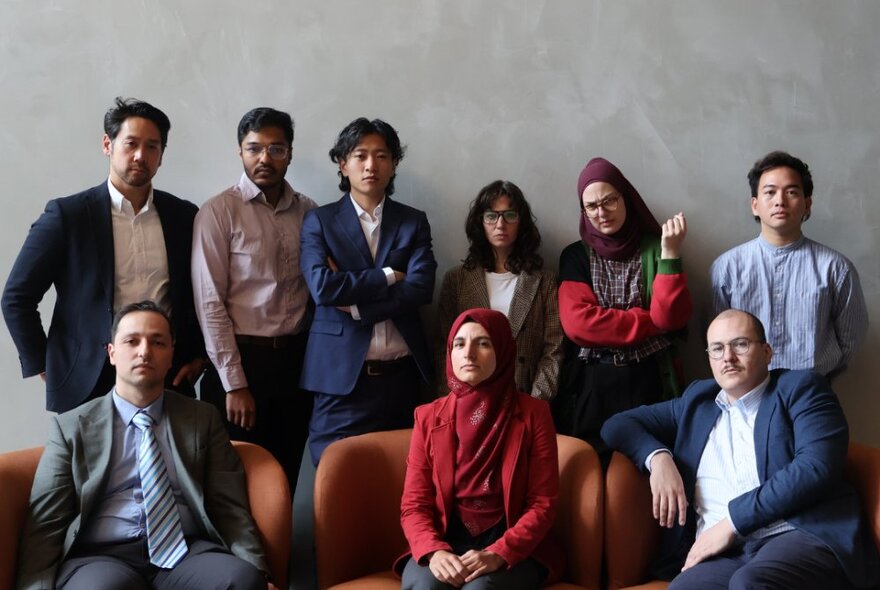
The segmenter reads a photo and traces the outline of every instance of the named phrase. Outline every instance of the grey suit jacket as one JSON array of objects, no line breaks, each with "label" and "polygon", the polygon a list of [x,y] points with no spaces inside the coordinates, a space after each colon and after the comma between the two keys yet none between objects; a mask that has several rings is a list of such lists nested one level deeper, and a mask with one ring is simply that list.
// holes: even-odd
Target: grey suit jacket
[{"label": "grey suit jacket", "polygon": [[[23,589],[53,589],[58,566],[68,554],[80,529],[99,504],[109,471],[113,419],[115,414],[112,396],[108,394],[53,418],[47,443],[39,464],[30,496],[30,508],[20,543],[17,586]],[[250,514],[241,461],[231,445],[219,414],[211,405],[166,390],[164,408],[170,431],[170,445],[181,491],[201,529],[203,538],[219,544],[264,572],[268,572],[255,524]]]},{"label": "grey suit jacket", "polygon": [[[519,390],[541,399],[551,400],[557,393],[562,351],[561,346],[563,335],[559,319],[556,276],[550,271],[543,270],[519,275],[508,317],[517,346],[517,360],[515,368],[515,381]],[[446,341],[453,322],[460,313],[470,308],[489,308],[489,300],[484,269],[480,267],[468,271],[461,265],[447,271],[443,279],[439,300],[439,331],[435,357],[440,392],[445,393],[448,389],[445,379]]]}]

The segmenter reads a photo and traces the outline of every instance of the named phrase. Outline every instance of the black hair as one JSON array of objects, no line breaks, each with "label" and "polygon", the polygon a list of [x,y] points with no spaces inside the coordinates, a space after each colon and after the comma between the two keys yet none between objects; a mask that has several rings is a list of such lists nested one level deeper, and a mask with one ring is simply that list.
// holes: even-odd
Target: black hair
[{"label": "black hair", "polygon": [[[378,134],[383,138],[391,154],[393,165],[397,166],[404,157],[406,148],[401,143],[397,132],[391,125],[380,119],[369,120],[361,117],[351,122],[340,132],[335,144],[329,151],[330,160],[337,164],[346,159],[365,137],[372,134]],[[349,192],[351,187],[349,180],[340,170],[336,173],[340,176],[339,189],[344,192]],[[392,195],[394,191],[394,185],[395,173],[391,178],[385,191],[387,195]]]},{"label": "black hair", "polygon": [[511,200],[512,208],[519,213],[518,232],[512,251],[505,263],[506,269],[512,273],[529,272],[543,268],[543,259],[537,252],[541,244],[541,236],[530,207],[521,190],[514,183],[503,180],[496,180],[482,188],[471,204],[466,220],[465,229],[469,244],[468,254],[463,262],[465,269],[472,270],[478,265],[489,271],[495,270],[495,258],[493,249],[487,238],[482,218],[484,212],[492,207],[493,202],[502,196],[506,196]]},{"label": "black hair", "polygon": [[111,141],[116,138],[125,120],[132,117],[141,117],[153,122],[159,130],[163,151],[167,145],[168,134],[171,126],[170,121],[164,112],[148,103],[132,98],[124,99],[118,96],[115,100],[115,105],[106,112],[104,118],[104,131]]},{"label": "black hair", "polygon": [[240,121],[237,132],[238,142],[240,145],[246,135],[252,131],[259,131],[268,127],[276,127],[281,129],[284,133],[289,146],[292,146],[294,138],[294,121],[288,113],[267,107],[258,107],[247,112]]},{"label": "black hair", "polygon": [[175,339],[174,327],[167,312],[160,306],[152,300],[144,300],[125,305],[115,314],[111,328],[110,341],[113,342],[118,331],[119,324],[126,315],[136,312],[151,312],[160,314],[168,324],[170,335],[173,343]]}]

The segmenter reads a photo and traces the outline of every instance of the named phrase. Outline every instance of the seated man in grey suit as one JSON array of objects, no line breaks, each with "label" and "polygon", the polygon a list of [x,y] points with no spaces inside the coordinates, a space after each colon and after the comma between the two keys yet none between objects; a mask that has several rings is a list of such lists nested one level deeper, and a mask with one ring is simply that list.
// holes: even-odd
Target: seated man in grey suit
[{"label": "seated man in grey suit", "polygon": [[30,508],[20,545],[17,587],[29,589],[174,588],[266,588],[268,571],[256,528],[249,512],[242,464],[228,440],[222,419],[211,405],[164,390],[165,376],[172,366],[173,336],[170,320],[162,308],[149,300],[124,306],[114,318],[108,352],[116,371],[116,385],[110,393],[52,419],[49,438],[37,470],[30,498]]},{"label": "seated man in grey suit", "polygon": [[873,587],[880,579],[880,563],[876,548],[861,518],[858,497],[844,478],[849,430],[838,400],[825,379],[810,370],[768,370],[772,355],[762,324],[755,316],[735,309],[720,313],[708,328],[708,353],[714,378],[692,383],[680,398],[623,412],[607,420],[600,433],[608,446],[624,452],[639,468],[650,471],[654,516],[665,529],[655,575],[672,581],[669,590],[723,588],[739,589],[774,588],[815,589]]}]

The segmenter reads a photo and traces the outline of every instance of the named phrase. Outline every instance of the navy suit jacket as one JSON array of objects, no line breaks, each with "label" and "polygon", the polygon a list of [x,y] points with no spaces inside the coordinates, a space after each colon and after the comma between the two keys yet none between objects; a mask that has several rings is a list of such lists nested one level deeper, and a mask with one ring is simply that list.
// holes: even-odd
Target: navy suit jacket
[{"label": "navy suit jacket", "polygon": [[[780,519],[819,539],[832,550],[852,583],[860,587],[875,584],[880,578],[880,562],[876,547],[861,518],[859,501],[855,491],[844,479],[848,441],[848,426],[837,398],[824,378],[810,371],[773,370],[754,426],[755,448],[760,486],[731,500],[728,506],[733,524],[743,536]],[[609,419],[602,428],[602,437],[609,446],[625,453],[639,469],[646,472],[645,461],[651,452],[663,447],[671,451],[681,475],[689,503],[686,525],[664,530],[656,574],[668,580],[678,573],[695,538],[696,514],[693,508],[697,468],[710,433],[721,412],[714,400],[721,387],[712,379],[692,383],[680,398],[623,412]]]},{"label": "navy suit jacket", "polygon": [[[24,378],[46,372],[47,409],[60,413],[76,407],[92,394],[107,358],[106,345],[109,341],[113,314],[114,276],[115,265],[110,194],[104,183],[75,195],[48,201],[44,212],[32,226],[9,275],[2,299],[2,312],[18,352]],[[190,273],[193,222],[197,209],[196,205],[155,189],[153,201],[161,221],[168,260],[169,292],[176,338],[174,365],[168,376],[172,379],[181,365],[204,355],[204,344],[195,314]],[[44,331],[37,305],[53,284],[57,294],[48,335]]]},{"label": "navy suit jacket", "polygon": [[[348,193],[338,201],[306,212],[302,227],[301,267],[310,292],[316,304],[315,316],[310,329],[300,387],[313,391],[346,396],[353,390],[366,357],[375,322],[392,320],[406,342],[424,378],[429,381],[432,368],[418,313],[419,307],[431,303],[437,266],[432,249],[430,228],[425,213],[387,198],[383,207],[379,244],[374,262]],[[382,267],[390,267],[407,275],[403,281],[388,286]],[[361,320],[357,320],[336,307],[357,305]],[[339,270],[334,272],[328,264],[328,257],[332,257]]]}]

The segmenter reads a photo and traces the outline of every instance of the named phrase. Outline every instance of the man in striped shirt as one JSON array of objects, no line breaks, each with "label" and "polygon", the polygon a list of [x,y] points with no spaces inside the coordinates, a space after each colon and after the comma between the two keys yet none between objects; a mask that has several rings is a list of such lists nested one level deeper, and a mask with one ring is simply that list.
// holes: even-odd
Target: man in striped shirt
[{"label": "man in striped shirt", "polygon": [[830,378],[843,371],[864,340],[868,324],[867,311],[857,272],[852,263],[841,254],[804,236],[800,226],[809,218],[812,203],[813,181],[807,164],[785,152],[773,151],[757,161],[748,174],[751,191],[751,210],[762,229],[759,236],[724,253],[712,264],[711,272],[715,313],[731,308],[746,310],[757,316],[767,328],[768,341],[775,352],[769,368],[812,369]]}]

